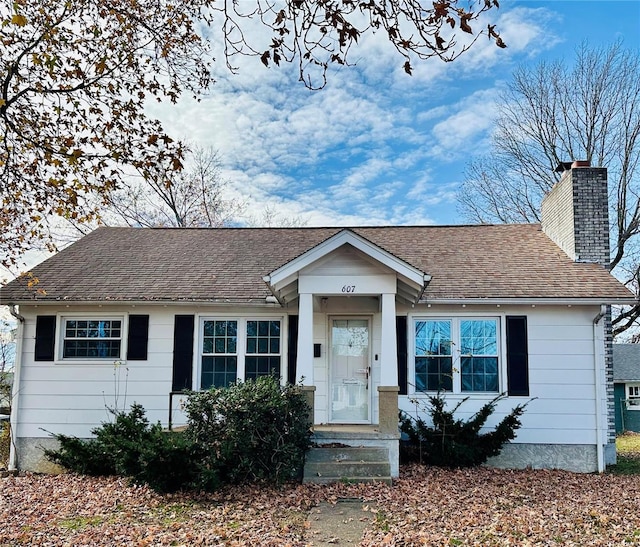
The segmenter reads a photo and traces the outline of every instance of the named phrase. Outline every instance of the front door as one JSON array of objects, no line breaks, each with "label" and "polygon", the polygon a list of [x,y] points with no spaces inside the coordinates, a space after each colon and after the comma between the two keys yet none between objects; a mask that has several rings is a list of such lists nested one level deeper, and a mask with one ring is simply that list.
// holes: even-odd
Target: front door
[{"label": "front door", "polygon": [[370,423],[370,418],[369,410],[370,406],[370,350],[369,321],[365,318],[331,318],[331,325],[330,404],[330,420],[335,423]]}]

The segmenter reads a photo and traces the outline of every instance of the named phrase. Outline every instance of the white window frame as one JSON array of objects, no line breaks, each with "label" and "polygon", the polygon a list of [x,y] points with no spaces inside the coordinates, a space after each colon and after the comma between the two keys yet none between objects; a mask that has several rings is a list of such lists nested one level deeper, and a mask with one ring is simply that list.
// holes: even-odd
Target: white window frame
[{"label": "white window frame", "polygon": [[[417,321],[450,321],[451,325],[453,376],[452,391],[446,393],[456,396],[484,399],[492,399],[506,390],[506,353],[506,339],[504,333],[504,314],[463,314],[439,315],[416,314],[409,316],[408,340],[410,349],[408,370],[409,378],[408,394],[416,397],[434,395],[436,391],[420,391],[416,389],[415,381],[416,367],[416,348],[415,327]],[[461,358],[467,355],[461,355],[460,346],[460,322],[467,320],[475,320],[482,321],[490,320],[496,322],[496,334],[498,381],[498,391],[462,391]]]},{"label": "white window frame", "polygon": [[629,382],[625,384],[625,392],[627,403],[627,409],[634,411],[640,411],[640,382]]},{"label": "white window frame", "polygon": [[280,379],[283,384],[286,380],[287,374],[288,353],[286,345],[285,333],[288,332],[288,316],[243,316],[234,314],[218,315],[200,314],[198,318],[198,335],[194,341],[194,370],[192,387],[195,392],[201,390],[202,360],[203,355],[209,356],[213,354],[203,354],[204,326],[205,321],[237,321],[236,356],[237,360],[236,379],[244,381],[246,377],[246,356],[273,356],[277,354],[247,354],[247,325],[249,321],[280,321],[280,329]]},{"label": "white window frame", "polygon": [[[112,314],[97,314],[82,312],[72,312],[57,315],[56,324],[56,335],[54,351],[56,357],[55,364],[71,364],[114,365],[114,363],[125,364],[128,336],[128,313]],[[64,357],[64,344],[65,340],[74,340],[74,338],[66,338],[66,329],[67,321],[120,321],[121,325],[120,334],[120,338],[105,338],[109,340],[120,339],[120,349],[118,357],[91,357],[87,356],[69,357]]]}]

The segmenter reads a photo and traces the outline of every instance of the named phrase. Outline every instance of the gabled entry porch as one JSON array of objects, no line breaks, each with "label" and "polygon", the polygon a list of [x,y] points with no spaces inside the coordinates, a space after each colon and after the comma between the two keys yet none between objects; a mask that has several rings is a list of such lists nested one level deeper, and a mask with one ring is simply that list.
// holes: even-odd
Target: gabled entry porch
[{"label": "gabled entry porch", "polygon": [[264,279],[272,293],[283,307],[291,309],[297,305],[298,319],[296,371],[296,382],[305,388],[312,410],[315,443],[320,444],[377,447],[387,450],[392,476],[398,475],[398,371],[396,329],[396,302],[413,303],[418,302],[430,277],[413,266],[401,260],[350,230],[346,229],[269,274]]}]

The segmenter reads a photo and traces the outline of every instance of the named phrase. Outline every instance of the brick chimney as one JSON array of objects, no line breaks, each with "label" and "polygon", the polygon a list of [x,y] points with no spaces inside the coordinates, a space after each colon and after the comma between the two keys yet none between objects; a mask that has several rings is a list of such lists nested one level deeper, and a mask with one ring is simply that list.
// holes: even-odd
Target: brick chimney
[{"label": "brick chimney", "polygon": [[607,168],[591,167],[589,161],[575,161],[571,163],[563,163],[555,170],[562,173],[561,178],[542,200],[541,213],[543,231],[575,262],[599,263],[608,269],[610,260],[608,204]]}]

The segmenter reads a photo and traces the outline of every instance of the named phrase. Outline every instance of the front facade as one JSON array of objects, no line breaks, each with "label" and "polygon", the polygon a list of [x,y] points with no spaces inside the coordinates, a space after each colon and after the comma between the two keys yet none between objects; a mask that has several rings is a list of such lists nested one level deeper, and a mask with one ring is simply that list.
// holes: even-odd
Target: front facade
[{"label": "front facade", "polygon": [[[398,474],[398,409],[416,414],[428,395],[444,388],[450,405],[469,396],[459,413],[469,415],[500,393],[507,393],[493,416],[494,423],[517,404],[530,401],[517,437],[492,463],[499,466],[564,468],[579,471],[601,470],[615,459],[612,374],[610,348],[609,305],[631,302],[631,294],[608,273],[597,233],[585,246],[562,219],[574,225],[582,204],[574,198],[581,181],[603,180],[606,224],[606,173],[603,168],[570,168],[543,209],[543,225],[185,230],[101,228],[33,270],[44,293],[34,294],[18,280],[3,288],[0,302],[10,305],[20,320],[12,425],[16,443],[12,464],[24,469],[47,470],[41,449],[53,442],[47,431],[88,437],[92,428],[109,418],[105,406],[124,410],[135,401],[144,406],[150,420],[175,425],[183,423],[179,402],[183,389],[203,389],[272,373],[303,386],[312,406],[315,442],[387,447],[393,476]],[[585,248],[597,249],[597,260],[587,257]],[[572,249],[566,248],[567,231],[573,232]],[[567,199],[578,204],[566,215]]]}]

